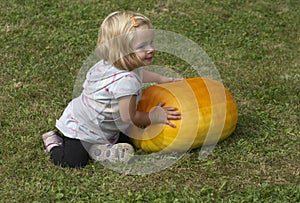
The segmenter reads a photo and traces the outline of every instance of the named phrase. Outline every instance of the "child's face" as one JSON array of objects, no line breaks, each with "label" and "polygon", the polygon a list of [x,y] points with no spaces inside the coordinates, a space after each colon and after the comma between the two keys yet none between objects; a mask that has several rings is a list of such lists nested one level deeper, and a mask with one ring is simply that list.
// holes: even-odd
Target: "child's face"
[{"label": "child's face", "polygon": [[137,56],[141,59],[145,66],[150,65],[152,64],[152,60],[154,56],[155,52],[153,45],[153,37],[154,35],[153,30],[149,29],[147,25],[140,26],[142,27],[137,28],[137,32],[136,37],[133,44],[134,49]]}]

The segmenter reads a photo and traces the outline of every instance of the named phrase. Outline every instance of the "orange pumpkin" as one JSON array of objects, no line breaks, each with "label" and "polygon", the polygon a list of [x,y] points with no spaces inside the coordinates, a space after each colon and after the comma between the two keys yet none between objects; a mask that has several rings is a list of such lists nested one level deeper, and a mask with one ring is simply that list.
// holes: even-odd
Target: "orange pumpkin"
[{"label": "orange pumpkin", "polygon": [[163,124],[156,124],[146,127],[140,135],[141,139],[133,138],[132,140],[135,146],[147,152],[172,151],[184,151],[197,148],[204,144],[214,144],[228,137],[234,130],[237,123],[238,113],[236,103],[228,90],[219,82],[215,80],[204,78],[190,78],[182,81],[162,84],[152,86],[145,90],[138,105],[138,110],[148,112],[160,102],[166,102],[165,106],[177,107],[181,113],[181,120],[171,120],[176,125],[176,129]]}]

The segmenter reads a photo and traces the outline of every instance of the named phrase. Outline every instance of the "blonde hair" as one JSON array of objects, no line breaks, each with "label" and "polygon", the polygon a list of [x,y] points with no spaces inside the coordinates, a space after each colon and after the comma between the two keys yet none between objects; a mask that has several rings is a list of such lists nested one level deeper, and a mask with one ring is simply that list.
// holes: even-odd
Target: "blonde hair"
[{"label": "blonde hair", "polygon": [[[100,57],[102,59],[106,62],[112,63],[116,68],[126,70],[132,70],[139,67],[143,65],[143,63],[134,52],[133,46],[132,42],[135,37],[136,28],[146,24],[150,30],[153,27],[149,19],[141,14],[129,11],[118,11],[110,14],[106,17],[100,27],[98,37],[97,46],[97,50]],[[137,25],[134,24],[136,21]]]}]

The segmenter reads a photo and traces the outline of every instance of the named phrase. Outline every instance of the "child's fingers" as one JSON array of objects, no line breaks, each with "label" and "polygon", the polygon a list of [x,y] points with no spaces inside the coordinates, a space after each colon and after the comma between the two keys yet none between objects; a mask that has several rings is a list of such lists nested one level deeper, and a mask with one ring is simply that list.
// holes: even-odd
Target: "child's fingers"
[{"label": "child's fingers", "polygon": [[176,125],[168,121],[167,120],[166,124],[174,128],[176,128]]},{"label": "child's fingers", "polygon": [[168,110],[167,115],[176,116],[181,116],[181,112],[173,111],[169,111]]},{"label": "child's fingers", "polygon": [[165,105],[165,102],[159,102],[157,106],[161,107]]},{"label": "child's fingers", "polygon": [[180,120],[181,118],[181,112],[179,112],[175,111],[179,109],[175,108],[176,107],[167,107],[169,108],[165,108],[167,115],[167,119],[170,120]]},{"label": "child's fingers", "polygon": [[180,120],[181,118],[181,113],[180,112],[176,112],[170,111],[171,112],[167,112],[167,119],[170,120]]},{"label": "child's fingers", "polygon": [[185,78],[174,78],[170,77],[168,78],[167,78],[166,82],[174,82],[181,81]]},{"label": "child's fingers", "polygon": [[175,82],[184,80],[184,78],[172,78],[172,82]]},{"label": "child's fingers", "polygon": [[171,114],[167,115],[167,119],[170,120],[180,120],[181,119],[181,115],[180,114],[170,115]]},{"label": "child's fingers", "polygon": [[180,120],[181,118],[181,116],[176,116],[168,115],[167,118],[169,120]]},{"label": "child's fingers", "polygon": [[175,107],[174,107],[164,107],[165,110],[170,111],[175,111],[179,109]]},{"label": "child's fingers", "polygon": [[164,110],[169,111],[175,111],[179,109],[176,107],[163,107],[164,105],[165,105],[165,102],[159,102],[157,106],[162,107]]}]

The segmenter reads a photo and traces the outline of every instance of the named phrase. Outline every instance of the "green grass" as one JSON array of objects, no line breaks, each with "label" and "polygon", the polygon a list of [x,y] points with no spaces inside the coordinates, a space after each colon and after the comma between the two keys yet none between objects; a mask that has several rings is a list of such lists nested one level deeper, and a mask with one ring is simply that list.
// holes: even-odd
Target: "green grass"
[{"label": "green grass", "polygon": [[[299,94],[300,60],[300,20],[299,16],[300,4],[298,0],[216,1],[193,0],[179,1],[111,1],[81,0],[66,1],[1,0],[0,15],[0,59],[1,63],[0,76],[0,127],[1,131],[0,164],[0,190],[1,202],[110,202],[296,202],[300,201],[300,182],[299,178],[300,164]],[[236,99],[239,110],[239,118],[237,128],[233,135],[219,144],[205,160],[199,159],[197,150],[187,153],[174,165],[158,173],[141,176],[119,174],[99,164],[93,163],[80,170],[66,169],[54,166],[43,150],[41,134],[54,128],[55,122],[71,98],[75,79],[84,61],[95,47],[99,25],[106,15],[113,11],[122,9],[133,10],[146,14],[153,22],[156,29],[169,30],[187,37],[197,43],[205,50],[215,63],[225,85]],[[184,67],[183,62],[171,56],[160,54],[154,63]]]}]

